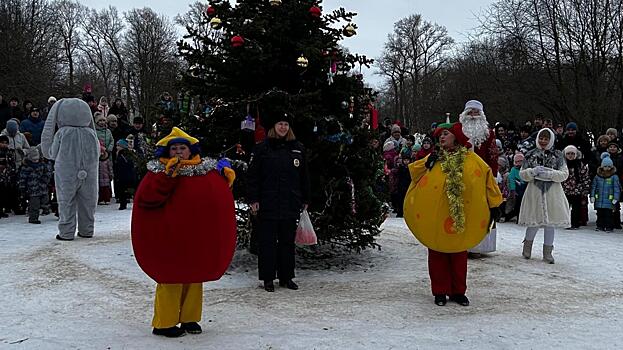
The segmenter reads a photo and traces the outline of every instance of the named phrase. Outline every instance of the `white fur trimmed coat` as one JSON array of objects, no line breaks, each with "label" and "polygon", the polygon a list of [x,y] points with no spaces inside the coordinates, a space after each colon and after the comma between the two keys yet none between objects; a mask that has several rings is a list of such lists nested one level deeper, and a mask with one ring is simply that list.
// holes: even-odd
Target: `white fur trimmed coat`
[{"label": "white fur trimmed coat", "polygon": [[[561,183],[568,178],[569,172],[562,152],[553,149],[555,137],[552,131],[548,129],[542,129],[539,134],[544,130],[550,131],[550,144],[544,149],[537,144],[537,148],[527,153],[520,172],[520,177],[528,183],[527,187],[522,200],[518,223],[520,225],[531,227],[549,226],[556,227],[570,227],[570,208]],[[544,173],[535,175],[535,169],[539,165],[545,167]]]}]

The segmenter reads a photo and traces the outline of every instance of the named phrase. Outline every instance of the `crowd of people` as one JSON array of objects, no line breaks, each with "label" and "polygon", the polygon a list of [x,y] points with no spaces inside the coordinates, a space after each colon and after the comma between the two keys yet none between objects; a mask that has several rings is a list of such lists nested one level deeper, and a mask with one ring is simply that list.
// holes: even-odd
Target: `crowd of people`
[{"label": "crowd of people", "polygon": [[[51,109],[57,101],[56,97],[50,96],[45,106],[40,108],[30,100],[24,100],[20,105],[20,100],[14,96],[7,102],[0,93],[0,194],[0,218],[6,217],[11,213],[18,215],[29,214],[28,223],[40,224],[39,215],[47,215],[53,212],[58,216],[58,209],[55,192],[53,161],[43,156],[40,145],[43,129]],[[115,98],[111,106],[104,95],[98,99],[93,96],[90,86],[86,85],[80,98],[89,105],[100,146],[99,186],[98,203],[102,205],[111,204],[113,191],[120,210],[126,209],[128,202],[145,171],[146,159],[153,151],[153,140],[169,133],[173,126],[178,107],[167,92],[163,93],[156,107],[159,112],[157,123],[151,127],[147,125],[143,117],[139,116],[127,108],[122,98]]]},{"label": "crowd of people", "polygon": [[[520,208],[528,183],[521,178],[519,174],[526,155],[531,151],[538,148],[538,133],[543,127],[552,131],[552,150],[560,151],[568,168],[569,176],[562,184],[565,196],[571,208],[571,225],[566,229],[575,230],[588,224],[588,202],[594,202],[598,218],[596,230],[609,231],[621,228],[619,196],[620,192],[619,180],[623,172],[623,153],[617,129],[611,127],[593,141],[587,135],[579,132],[577,123],[571,121],[565,125],[559,123],[555,125],[551,120],[538,115],[532,121],[528,121],[518,129],[513,125],[509,125],[499,122],[490,126],[495,136],[496,164],[496,177],[504,198],[501,222],[518,222]],[[434,151],[436,142],[432,135],[439,123],[433,123],[428,133],[409,135],[399,122],[393,123],[387,119],[380,139],[385,139],[383,146],[383,157],[385,161],[385,172],[393,209],[398,218],[403,216],[402,204],[410,182],[407,169],[408,164],[424,158]]]}]

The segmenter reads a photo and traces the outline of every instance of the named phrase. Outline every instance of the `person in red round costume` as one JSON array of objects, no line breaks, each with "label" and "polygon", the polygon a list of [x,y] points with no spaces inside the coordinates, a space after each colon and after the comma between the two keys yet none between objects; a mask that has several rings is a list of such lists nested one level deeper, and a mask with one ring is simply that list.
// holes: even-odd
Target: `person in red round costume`
[{"label": "person in red round costume", "polygon": [[[137,262],[144,272],[157,282],[152,325],[154,334],[175,337],[190,333],[201,333],[200,321],[202,310],[202,282],[217,280],[224,274],[232,259],[236,243],[236,223],[233,196],[230,189],[236,176],[228,161],[199,157],[199,140],[174,127],[172,132],[157,143],[156,159],[148,163],[148,172],[137,189],[132,217],[132,244]],[[202,223],[198,224],[195,218],[201,218]]]}]

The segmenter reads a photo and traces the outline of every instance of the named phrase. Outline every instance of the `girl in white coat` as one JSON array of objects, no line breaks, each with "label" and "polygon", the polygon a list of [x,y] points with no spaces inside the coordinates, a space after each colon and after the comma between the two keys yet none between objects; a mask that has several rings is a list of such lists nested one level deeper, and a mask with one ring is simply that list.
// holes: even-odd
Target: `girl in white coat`
[{"label": "girl in white coat", "polygon": [[523,247],[523,257],[530,260],[533,241],[540,227],[544,227],[543,260],[551,264],[555,263],[552,255],[553,245],[556,227],[568,227],[570,223],[569,205],[563,190],[561,183],[567,179],[569,174],[564,157],[561,151],[553,149],[555,136],[552,130],[546,128],[539,130],[536,144],[537,148],[530,151],[526,154],[519,176],[528,183],[521,205],[518,223],[527,227]]}]

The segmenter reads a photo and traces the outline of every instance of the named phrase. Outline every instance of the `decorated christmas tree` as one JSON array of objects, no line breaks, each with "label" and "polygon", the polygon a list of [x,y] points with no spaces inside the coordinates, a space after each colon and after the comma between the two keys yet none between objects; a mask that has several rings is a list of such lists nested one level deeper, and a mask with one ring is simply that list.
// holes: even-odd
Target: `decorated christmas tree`
[{"label": "decorated christmas tree", "polygon": [[[189,67],[182,80],[182,87],[198,98],[199,113],[185,121],[190,132],[201,137],[204,152],[214,156],[225,155],[230,158],[247,161],[254,145],[264,139],[266,125],[262,125],[262,116],[285,110],[293,116],[292,128],[298,138],[306,147],[314,196],[309,211],[320,242],[358,249],[376,246],[375,239],[387,212],[384,202],[381,179],[383,169],[378,142],[372,141],[376,136],[376,114],[373,106],[374,92],[364,86],[363,76],[359,74],[362,65],[368,66],[372,61],[365,57],[350,53],[340,45],[341,41],[356,34],[357,26],[352,20],[356,14],[342,9],[325,14],[320,1],[300,0],[239,0],[235,6],[224,0],[216,0],[204,5],[195,4],[193,17],[190,12],[186,17],[188,35],[179,44],[179,51]],[[238,168],[238,178],[234,191],[240,202],[244,202],[245,183],[243,170]],[[238,232],[244,240],[249,229],[248,215],[242,206]]]}]

